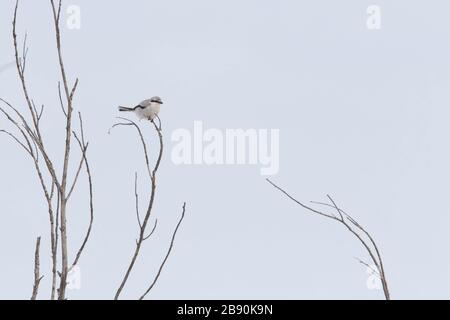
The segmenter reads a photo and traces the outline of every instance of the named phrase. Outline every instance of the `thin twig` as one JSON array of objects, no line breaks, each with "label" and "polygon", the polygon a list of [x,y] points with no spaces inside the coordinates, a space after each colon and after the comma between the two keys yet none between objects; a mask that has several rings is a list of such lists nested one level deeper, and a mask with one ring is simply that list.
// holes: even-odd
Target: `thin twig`
[{"label": "thin twig", "polygon": [[135,195],[135,207],[137,219],[139,226],[139,228],[142,228],[142,225],[140,217],[139,208],[139,202],[138,185],[138,175],[136,171],[135,173],[135,183],[134,187]]},{"label": "thin twig", "polygon": [[[120,126],[132,126],[137,130],[143,149],[145,160],[146,166],[150,179],[152,179],[152,173],[150,167],[150,163],[148,154],[148,150],[147,143],[146,143],[142,132],[139,126],[133,121],[129,119],[121,117],[116,118],[127,122],[123,123],[117,123],[112,126],[109,131],[110,133],[112,129],[113,129]],[[157,171],[158,167],[155,167],[156,171]]]},{"label": "thin twig", "polygon": [[369,269],[370,269],[371,272],[376,275],[381,279],[379,271],[373,268],[374,267],[370,265],[364,261],[360,259],[355,257],[356,260],[361,264],[365,266]]},{"label": "thin twig", "polygon": [[61,83],[59,80],[58,85],[58,91],[60,106],[62,111],[66,118],[67,118],[67,113],[65,109],[62,97],[61,88]]},{"label": "thin twig", "polygon": [[31,155],[32,155],[32,151],[27,148],[15,135],[6,130],[1,129],[0,132],[0,133],[4,133],[11,137],[14,140],[28,153]]},{"label": "thin twig", "polygon": [[93,188],[92,177],[90,168],[86,153],[86,151],[88,144],[85,140],[84,135],[83,121],[82,120],[81,113],[79,113],[80,128],[81,134],[81,140],[75,132],[74,135],[79,145],[80,150],[84,150],[83,154],[84,164],[85,162],[86,172],[88,177],[89,191],[90,218],[89,225],[85,237],[81,246],[78,251],[75,259],[70,269],[72,269],[78,263],[82,253],[89,239],[91,233],[94,217],[93,194]]},{"label": "thin twig", "polygon": [[340,221],[339,220],[338,218],[332,215],[326,214],[324,213],[307,206],[300,202],[284,190],[279,187],[275,184],[269,179],[266,179],[267,183],[268,182],[274,187],[283,193],[290,199],[295,202],[302,207],[312,212],[331,219]]},{"label": "thin twig", "polygon": [[157,227],[158,222],[158,218],[157,220],[156,218],[154,226],[152,230],[149,234],[148,236],[144,237],[143,241],[145,241],[149,239],[154,233]]},{"label": "thin twig", "polygon": [[139,300],[143,300],[148,293],[152,290],[158,280],[165,265],[168,259],[173,248],[176,236],[179,228],[185,216],[186,203],[183,204],[181,219],[180,217],[180,219],[173,233],[170,245],[166,255],[163,261],[160,266],[157,274],[153,281],[145,292],[140,298]]},{"label": "thin twig", "polygon": [[[81,157],[76,173],[74,180],[67,195],[67,198],[68,200],[71,196],[75,188],[80,174],[84,163],[85,163],[85,157],[89,144],[87,143],[83,148],[81,151],[82,154]],[[76,135],[75,131],[74,133],[73,131],[74,136]]]}]

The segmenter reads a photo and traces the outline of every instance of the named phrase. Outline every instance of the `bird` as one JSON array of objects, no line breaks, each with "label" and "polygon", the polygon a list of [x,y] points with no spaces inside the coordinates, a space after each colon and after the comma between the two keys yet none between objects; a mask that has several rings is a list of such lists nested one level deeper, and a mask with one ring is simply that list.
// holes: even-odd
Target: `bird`
[{"label": "bird", "polygon": [[132,108],[121,106],[119,106],[119,112],[133,112],[140,120],[144,119],[152,121],[157,118],[160,111],[161,106],[163,102],[161,98],[157,96],[145,100],[139,103],[136,107]]}]

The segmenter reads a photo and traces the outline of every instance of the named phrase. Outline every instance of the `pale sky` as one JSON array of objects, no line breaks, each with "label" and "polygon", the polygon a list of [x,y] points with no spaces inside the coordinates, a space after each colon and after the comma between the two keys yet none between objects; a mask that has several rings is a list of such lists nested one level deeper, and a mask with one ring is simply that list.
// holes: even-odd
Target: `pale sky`
[{"label": "pale sky", "polygon": [[[393,299],[424,298],[450,299],[450,256],[448,252],[450,216],[447,203],[450,177],[450,152],[448,147],[450,106],[450,26],[448,1],[367,1],[363,0],[277,1],[138,0],[126,1],[64,0],[63,14],[69,4],[81,8],[81,29],[71,30],[63,26],[63,51],[70,80],[81,78],[74,106],[84,117],[95,190],[95,220],[91,239],[80,262],[82,289],[68,291],[69,299],[112,299],[131,257],[138,231],[134,208],[134,171],[145,174],[140,144],[133,131],[123,127],[108,135],[119,105],[133,105],[156,94],[165,100],[161,114],[166,150],[159,173],[155,213],[159,226],[154,238],[147,242],[122,296],[126,299],[138,298],[152,280],[163,257],[183,202],[187,202],[186,218],[180,229],[173,252],[149,299],[383,299],[383,291],[367,289],[367,271],[353,257],[369,260],[361,245],[339,225],[304,211],[267,184],[256,165],[175,165],[171,158],[171,134],[178,129],[194,130],[194,121],[202,121],[205,128],[232,129],[279,130],[279,173],[271,178],[302,201],[325,200],[328,193],[372,233],[382,252]],[[44,275],[39,298],[49,298],[51,280],[48,215],[30,159],[5,136],[0,136],[1,163],[0,168],[0,299],[30,298],[32,287],[35,237],[42,235],[41,271]],[[43,129],[55,161],[62,162],[63,122],[57,94],[58,73],[50,4],[46,1],[22,0],[18,17],[19,33],[29,32],[28,77],[31,93],[37,103],[47,105]],[[11,33],[14,0],[0,1],[0,96],[25,109],[15,68],[7,66],[14,60]],[[84,179],[69,208],[69,251],[73,259],[88,222],[87,184]],[[375,3],[381,10],[381,30],[368,30],[366,9]],[[152,155],[156,152],[156,135],[147,129]],[[1,129],[9,124],[0,117]]]}]

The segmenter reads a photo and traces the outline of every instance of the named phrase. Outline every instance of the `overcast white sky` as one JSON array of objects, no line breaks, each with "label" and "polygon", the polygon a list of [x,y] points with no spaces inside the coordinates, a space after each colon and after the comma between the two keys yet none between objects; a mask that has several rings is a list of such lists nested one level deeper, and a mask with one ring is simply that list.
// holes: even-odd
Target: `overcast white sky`
[{"label": "overcast white sky", "polygon": [[[161,115],[167,148],[159,174],[155,213],[160,225],[153,239],[147,243],[122,297],[137,298],[150,283],[167,248],[170,233],[179,218],[183,201],[187,202],[186,219],[179,232],[176,245],[158,283],[149,299],[239,298],[296,299],[382,299],[382,292],[366,289],[367,272],[353,257],[368,259],[361,245],[340,226],[304,211],[268,185],[257,166],[176,166],[171,160],[171,133],[180,127],[193,131],[194,121],[202,121],[206,128],[280,129],[280,171],[272,179],[303,201],[323,200],[330,193],[342,207],[348,210],[373,234],[382,251],[393,298],[450,298],[449,208],[447,203],[450,177],[449,127],[450,81],[450,26],[448,1],[367,1],[363,0],[277,1],[215,1],[199,0],[142,1],[64,0],[64,11],[71,4],[81,8],[81,30],[63,29],[63,50],[70,79],[81,78],[75,105],[84,115],[95,188],[95,221],[92,237],[81,260],[82,289],[69,291],[69,299],[112,298],[131,256],[138,230],[134,214],[133,179],[135,170],[144,173],[140,146],[132,130],[121,129],[108,136],[119,105],[133,104],[157,94],[165,101]],[[32,292],[34,239],[42,234],[42,298],[49,298],[50,263],[48,215],[30,160],[6,136],[0,136],[0,298],[29,298]],[[32,96],[47,107],[44,130],[55,160],[62,160],[62,119],[57,96],[58,72],[49,1],[22,0],[18,20],[19,32],[29,31],[28,77]],[[13,60],[11,25],[14,0],[0,1],[0,96],[23,108],[24,102],[14,68],[2,68]],[[85,183],[69,207],[69,247],[72,257],[80,243],[88,221]],[[381,7],[382,30],[371,31],[366,28],[366,8],[374,3]],[[8,126],[5,119],[0,119],[0,127]],[[157,141],[152,135],[152,152]]]}]

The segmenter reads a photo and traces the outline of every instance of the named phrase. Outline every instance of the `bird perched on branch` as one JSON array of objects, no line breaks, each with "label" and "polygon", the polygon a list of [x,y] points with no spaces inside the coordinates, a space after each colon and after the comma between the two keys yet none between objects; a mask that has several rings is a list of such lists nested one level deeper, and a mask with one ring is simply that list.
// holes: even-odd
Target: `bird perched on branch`
[{"label": "bird perched on branch", "polygon": [[156,96],[149,99],[145,100],[140,103],[135,107],[131,108],[120,106],[118,111],[125,112],[131,112],[135,113],[140,120],[145,119],[152,121],[157,117],[160,111],[160,108],[163,103],[161,97]]},{"label": "bird perched on branch", "polygon": [[159,121],[159,126],[161,130],[161,122],[158,115],[160,111],[161,106],[163,102],[161,98],[156,96],[149,99],[145,100],[138,104],[136,107],[132,108],[127,107],[119,106],[119,112],[133,112],[140,120],[145,119],[150,120],[152,123],[156,117]]}]

